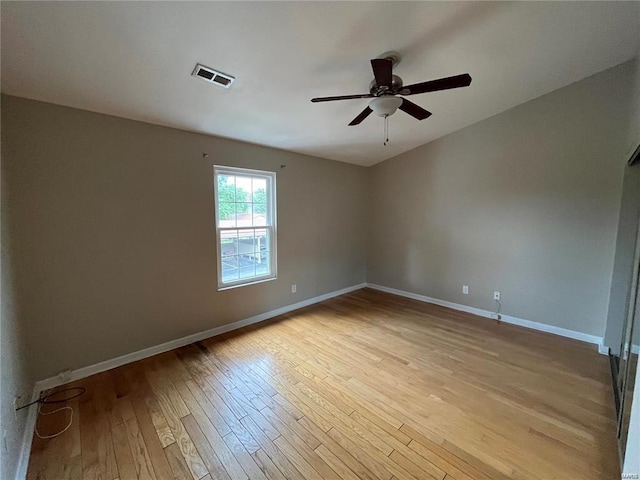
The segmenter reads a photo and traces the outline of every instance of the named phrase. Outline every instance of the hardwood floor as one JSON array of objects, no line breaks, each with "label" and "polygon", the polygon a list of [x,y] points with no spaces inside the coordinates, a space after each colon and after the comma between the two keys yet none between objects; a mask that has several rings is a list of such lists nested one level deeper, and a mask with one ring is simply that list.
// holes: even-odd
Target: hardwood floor
[{"label": "hardwood floor", "polygon": [[[207,340],[78,381],[88,392],[70,403],[75,412],[71,429],[53,440],[34,439],[28,474],[29,479],[252,479],[370,479],[389,480],[620,479],[607,358],[587,344],[496,322],[440,307],[365,289],[279,317],[275,320]],[[63,414],[39,417],[38,427],[43,435],[67,424]]]}]

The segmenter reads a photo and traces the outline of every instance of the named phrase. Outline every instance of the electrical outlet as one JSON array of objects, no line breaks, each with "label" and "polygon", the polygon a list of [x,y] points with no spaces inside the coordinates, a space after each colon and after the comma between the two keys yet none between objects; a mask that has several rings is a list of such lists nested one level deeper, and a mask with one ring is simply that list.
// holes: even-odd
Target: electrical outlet
[{"label": "electrical outlet", "polygon": [[296,284],[292,284],[291,289],[291,293],[296,293],[297,289],[297,285]]},{"label": "electrical outlet", "polygon": [[469,286],[467,285],[463,285],[462,289],[462,293],[466,295],[470,294],[469,293]]},{"label": "electrical outlet", "polygon": [[494,300],[499,301],[501,295],[499,291],[494,291],[493,298]]}]

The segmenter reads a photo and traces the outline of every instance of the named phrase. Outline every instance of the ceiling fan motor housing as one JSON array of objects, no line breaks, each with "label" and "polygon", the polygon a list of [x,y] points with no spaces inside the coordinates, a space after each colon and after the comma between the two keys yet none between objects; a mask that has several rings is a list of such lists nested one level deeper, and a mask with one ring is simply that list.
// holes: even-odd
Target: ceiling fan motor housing
[{"label": "ceiling fan motor housing", "polygon": [[369,90],[372,95],[378,96],[386,94],[393,94],[398,92],[402,88],[403,84],[402,78],[396,75],[392,75],[392,82],[391,89],[383,88],[385,87],[380,88],[377,84],[375,79],[372,80],[369,87]]}]

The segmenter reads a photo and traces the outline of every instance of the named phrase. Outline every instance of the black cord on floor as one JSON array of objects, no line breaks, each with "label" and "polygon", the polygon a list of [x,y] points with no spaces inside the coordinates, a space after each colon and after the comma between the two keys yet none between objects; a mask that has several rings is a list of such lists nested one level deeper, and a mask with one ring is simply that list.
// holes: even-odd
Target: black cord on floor
[{"label": "black cord on floor", "polygon": [[[49,393],[32,402],[17,408],[16,407],[16,411],[23,409],[35,404],[48,404],[63,403],[69,401],[78,397],[82,395],[86,392],[86,388],[82,387],[71,387],[57,390]],[[66,396],[64,398],[55,400],[51,400],[51,398],[58,394],[65,392],[70,392],[73,391],[77,391],[77,393]]]}]

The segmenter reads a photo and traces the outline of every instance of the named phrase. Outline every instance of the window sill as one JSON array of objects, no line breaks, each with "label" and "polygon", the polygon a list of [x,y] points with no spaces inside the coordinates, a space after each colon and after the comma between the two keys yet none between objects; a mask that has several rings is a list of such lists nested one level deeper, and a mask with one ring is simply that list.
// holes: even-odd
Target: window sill
[{"label": "window sill", "polygon": [[231,285],[221,286],[218,287],[217,291],[223,291],[243,287],[267,282],[278,279],[276,275],[272,277],[265,278],[263,279],[259,279],[252,281],[245,282]]}]

